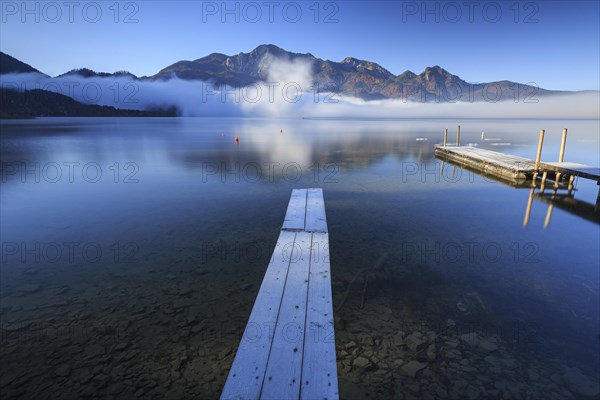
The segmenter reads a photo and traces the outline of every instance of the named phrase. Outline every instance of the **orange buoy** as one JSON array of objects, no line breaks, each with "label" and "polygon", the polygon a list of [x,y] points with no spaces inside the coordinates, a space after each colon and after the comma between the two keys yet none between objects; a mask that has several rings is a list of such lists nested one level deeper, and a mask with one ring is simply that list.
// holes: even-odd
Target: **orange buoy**
[{"label": "orange buoy", "polygon": [[239,138],[237,134],[235,137],[235,142],[238,143],[239,142]]}]

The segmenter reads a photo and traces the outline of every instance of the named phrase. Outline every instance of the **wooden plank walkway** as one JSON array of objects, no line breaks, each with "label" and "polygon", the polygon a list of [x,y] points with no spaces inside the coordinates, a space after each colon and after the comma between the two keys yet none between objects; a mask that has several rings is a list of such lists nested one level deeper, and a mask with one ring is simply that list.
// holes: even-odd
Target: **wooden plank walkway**
[{"label": "wooden plank walkway", "polygon": [[537,170],[534,160],[474,147],[467,147],[435,145],[435,155],[446,160],[478,170],[484,173],[497,176],[517,182],[525,181],[531,179],[537,171],[540,174],[545,171],[552,173],[560,172],[563,176],[576,176],[600,182],[600,168],[593,167],[581,164],[569,162],[540,162]]},{"label": "wooden plank walkway", "polygon": [[476,169],[488,174],[499,176],[514,181],[525,181],[535,173],[535,161],[521,157],[509,155],[489,150],[472,147],[449,146],[435,145],[435,152],[436,156],[442,157],[450,161]]},{"label": "wooden plank walkway", "polygon": [[283,226],[272,257],[267,269],[220,399],[339,399],[338,391],[329,254],[328,233],[322,189],[293,189]]},{"label": "wooden plank walkway", "polygon": [[571,162],[540,162],[540,168],[543,170],[558,172],[562,174],[572,175],[600,182],[600,168],[590,166],[582,164]]}]

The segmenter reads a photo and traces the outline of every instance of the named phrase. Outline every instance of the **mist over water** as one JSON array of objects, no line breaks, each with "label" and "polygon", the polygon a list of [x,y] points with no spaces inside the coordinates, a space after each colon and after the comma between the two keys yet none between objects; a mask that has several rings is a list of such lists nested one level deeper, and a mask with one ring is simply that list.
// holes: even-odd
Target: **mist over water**
[{"label": "mist over water", "polygon": [[347,117],[370,118],[481,118],[600,119],[600,97],[597,91],[549,96],[532,96],[519,98],[510,93],[500,94],[509,100],[482,102],[445,102],[440,98],[427,103],[402,99],[376,100],[367,101],[334,93],[320,93],[316,91],[310,63],[303,60],[291,60],[266,55],[260,63],[266,80],[246,86],[230,87],[209,82],[182,80],[174,76],[167,80],[134,80],[127,76],[84,78],[78,75],[70,75],[54,78],[34,73],[0,75],[1,87],[22,90],[43,89],[63,94],[83,103],[113,106],[117,108],[144,110],[176,106],[183,116],[207,116],[298,117],[313,117],[342,118]]}]

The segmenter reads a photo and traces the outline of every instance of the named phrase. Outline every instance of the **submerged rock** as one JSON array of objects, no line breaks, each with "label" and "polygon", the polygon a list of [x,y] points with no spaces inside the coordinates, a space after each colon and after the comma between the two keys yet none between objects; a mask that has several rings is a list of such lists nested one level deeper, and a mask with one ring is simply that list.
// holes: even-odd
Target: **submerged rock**
[{"label": "submerged rock", "polygon": [[405,364],[401,367],[402,372],[409,376],[414,378],[418,372],[425,368],[427,365],[427,363],[423,363],[413,360],[412,360]]},{"label": "submerged rock", "polygon": [[430,345],[429,346],[426,353],[429,360],[434,360],[436,357],[436,347],[435,343]]},{"label": "submerged rock", "polygon": [[479,341],[478,346],[482,349],[486,351],[490,352],[494,351],[498,349],[497,345],[491,341],[485,338],[481,338]]},{"label": "submerged rock", "polygon": [[467,344],[467,345],[474,346],[478,345],[480,341],[476,334],[472,333],[467,333],[462,335],[461,334],[460,338],[463,342]]},{"label": "submerged rock", "polygon": [[357,373],[362,373],[367,370],[372,368],[373,364],[367,358],[360,356],[353,361],[352,367],[353,365],[353,370],[359,372]]},{"label": "submerged rock", "polygon": [[426,348],[427,344],[424,340],[421,340],[416,334],[412,334],[407,336],[404,340],[404,342],[409,349],[414,352],[418,352]]},{"label": "submerged rock", "polygon": [[352,341],[350,341],[346,344],[345,348],[348,350],[351,350],[357,347],[357,346],[356,342]]}]

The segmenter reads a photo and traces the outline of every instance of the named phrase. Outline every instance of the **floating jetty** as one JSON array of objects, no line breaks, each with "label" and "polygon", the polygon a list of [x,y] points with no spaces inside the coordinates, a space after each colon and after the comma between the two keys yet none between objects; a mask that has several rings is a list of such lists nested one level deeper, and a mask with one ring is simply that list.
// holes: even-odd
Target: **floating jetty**
[{"label": "floating jetty", "polygon": [[220,399],[339,399],[338,389],[329,254],[328,233],[322,189],[293,189],[281,231],[223,390]]},{"label": "floating jetty", "polygon": [[[564,156],[567,134],[567,128],[563,129],[560,151],[557,162],[544,162],[540,161],[544,138],[545,130],[540,131],[537,154],[535,160],[469,146],[460,147],[460,124],[457,130],[456,143],[448,146],[448,129],[444,131],[443,143],[435,146],[435,156],[441,159],[470,170],[489,176],[502,183],[507,183],[516,188],[531,188],[524,221],[524,225],[528,226],[533,199],[539,200],[549,205],[544,227],[548,227],[554,206],[579,216],[593,222],[600,223],[600,168],[572,162],[564,162]],[[573,191],[575,177],[593,180],[599,185],[599,190],[595,205],[574,199]],[[558,194],[559,189],[567,190],[567,194]],[[544,193],[545,189],[552,189],[550,194]],[[535,193],[535,188],[539,188],[539,192]],[[548,186],[548,180],[553,182]]]},{"label": "floating jetty", "polygon": [[439,157],[451,162],[477,170],[483,173],[497,176],[515,182],[522,182],[532,178],[536,170],[534,161],[524,158],[505,154],[489,150],[472,147],[446,146],[436,145],[435,150],[435,154]]},{"label": "floating jetty", "polygon": [[455,145],[448,145],[447,140],[448,129],[445,130],[443,144],[435,145],[435,155],[439,158],[480,171],[483,173],[517,182],[521,182],[530,180],[535,181],[541,174],[542,188],[545,184],[547,179],[553,179],[557,188],[561,181],[568,181],[571,187],[575,176],[596,181],[600,186],[600,168],[572,162],[564,162],[564,153],[567,135],[567,128],[563,129],[562,139],[559,157],[557,162],[540,162],[545,130],[540,132],[537,154],[535,160],[469,146],[465,147],[460,147],[460,126],[458,126]]}]

